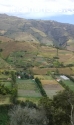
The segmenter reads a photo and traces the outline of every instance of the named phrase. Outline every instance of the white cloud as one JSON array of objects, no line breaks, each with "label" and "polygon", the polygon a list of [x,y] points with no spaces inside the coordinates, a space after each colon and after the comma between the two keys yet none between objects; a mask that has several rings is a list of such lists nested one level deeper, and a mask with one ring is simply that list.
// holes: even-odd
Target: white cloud
[{"label": "white cloud", "polygon": [[24,14],[28,19],[28,17],[32,18],[31,17],[37,18],[50,16],[64,14],[69,15],[74,14],[74,1],[72,0],[0,0],[0,13],[12,13],[16,15],[19,14],[17,15],[21,14],[19,15]]}]

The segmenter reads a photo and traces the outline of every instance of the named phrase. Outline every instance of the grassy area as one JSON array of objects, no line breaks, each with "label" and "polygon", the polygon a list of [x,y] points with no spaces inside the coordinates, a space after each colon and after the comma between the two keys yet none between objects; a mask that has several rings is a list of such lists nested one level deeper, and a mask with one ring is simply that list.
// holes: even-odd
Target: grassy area
[{"label": "grassy area", "polygon": [[2,84],[7,87],[11,88],[11,81],[7,79],[11,76],[2,74],[0,76],[0,84]]},{"label": "grassy area", "polygon": [[0,74],[0,79],[7,79],[9,76],[8,75]]},{"label": "grassy area", "polygon": [[70,80],[63,80],[64,84],[70,88],[70,89],[74,91],[74,83]]},{"label": "grassy area", "polygon": [[0,105],[5,104],[10,104],[11,103],[10,100],[10,95],[0,95]]},{"label": "grassy area", "polygon": [[10,65],[4,60],[0,57],[0,68],[10,68]]},{"label": "grassy area", "polygon": [[40,79],[41,80],[50,80],[54,79],[50,76],[44,75],[34,75],[34,78],[36,78],[36,77]]},{"label": "grassy area", "polygon": [[37,87],[35,81],[31,80],[17,80],[18,88],[18,89],[29,90],[34,90],[32,89],[37,90],[39,89]]},{"label": "grassy area", "polygon": [[20,100],[25,102],[27,100],[31,101],[37,104],[38,104],[38,103],[41,98],[42,97],[18,97],[17,100]]},{"label": "grassy area", "polygon": [[44,78],[47,80],[53,80],[53,79],[51,75],[50,76],[44,75]]}]

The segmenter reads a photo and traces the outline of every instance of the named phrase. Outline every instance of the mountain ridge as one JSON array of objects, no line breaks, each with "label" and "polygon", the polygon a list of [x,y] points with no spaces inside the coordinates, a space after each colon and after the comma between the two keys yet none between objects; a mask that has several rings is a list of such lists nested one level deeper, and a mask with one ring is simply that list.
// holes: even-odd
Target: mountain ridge
[{"label": "mountain ridge", "polygon": [[55,21],[47,20],[49,21],[41,20],[37,20],[31,19],[27,20],[27,19],[20,18],[13,16],[9,16],[5,14],[0,14],[0,36],[9,38],[14,41],[22,41],[33,42],[37,42],[48,45],[52,45],[60,47],[67,47],[67,44],[69,49],[69,46],[73,46],[74,40],[73,42],[74,36],[74,25],[72,24],[60,23]]}]

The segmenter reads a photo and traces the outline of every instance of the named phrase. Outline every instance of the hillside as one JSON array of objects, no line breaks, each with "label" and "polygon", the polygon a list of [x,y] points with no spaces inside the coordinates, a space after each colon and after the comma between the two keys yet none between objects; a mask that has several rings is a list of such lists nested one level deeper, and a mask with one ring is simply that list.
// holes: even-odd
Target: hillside
[{"label": "hillside", "polygon": [[73,38],[74,40],[74,25],[61,23],[53,21],[49,21],[37,20],[28,20],[12,16],[9,16],[5,14],[0,14],[0,41],[3,41],[4,43],[4,39],[8,41],[15,41],[13,40],[20,41],[37,42],[49,45],[53,45],[54,44],[55,46],[66,47],[69,49],[73,50],[74,43]]}]

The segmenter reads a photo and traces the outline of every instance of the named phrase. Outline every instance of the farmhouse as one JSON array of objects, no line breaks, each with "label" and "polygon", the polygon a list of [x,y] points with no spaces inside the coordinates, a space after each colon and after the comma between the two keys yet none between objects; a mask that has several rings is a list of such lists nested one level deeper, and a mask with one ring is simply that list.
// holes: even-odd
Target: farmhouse
[{"label": "farmhouse", "polygon": [[69,80],[69,78],[64,75],[61,75],[60,78],[62,78],[64,80]]},{"label": "farmhouse", "polygon": [[57,82],[60,82],[61,80],[62,79],[57,79]]},{"label": "farmhouse", "polygon": [[18,79],[21,79],[21,76],[18,76]]}]

